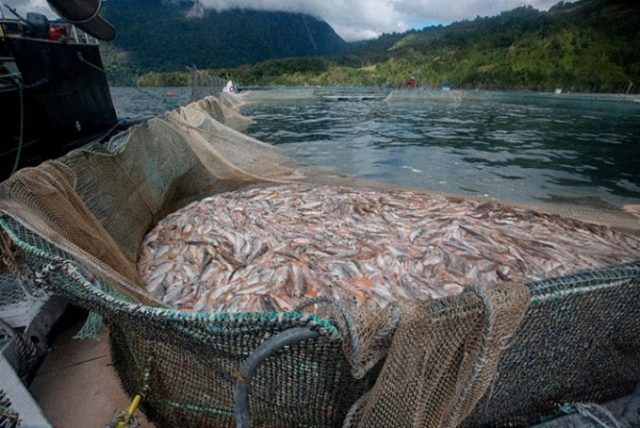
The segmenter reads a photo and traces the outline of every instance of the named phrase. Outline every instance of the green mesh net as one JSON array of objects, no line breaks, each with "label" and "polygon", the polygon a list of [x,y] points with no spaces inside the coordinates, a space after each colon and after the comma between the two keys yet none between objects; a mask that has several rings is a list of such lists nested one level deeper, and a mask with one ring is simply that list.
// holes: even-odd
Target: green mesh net
[{"label": "green mesh net", "polygon": [[[599,401],[630,392],[640,379],[640,308],[640,261],[528,284],[509,284],[418,304],[406,304],[378,311],[328,305],[324,317],[301,311],[281,313],[187,313],[168,308],[147,294],[135,268],[142,237],[158,220],[190,202],[220,192],[258,186],[297,182],[378,188],[386,187],[299,165],[274,148],[236,131],[247,126],[248,120],[211,97],[137,126],[107,145],[87,147],[35,168],[24,169],[0,185],[0,243],[12,271],[94,313],[90,326],[97,328],[101,319],[110,329],[113,360],[123,386],[130,395],[142,394],[144,412],[161,427],[235,426],[237,383],[250,383],[249,410],[253,426],[375,427],[402,426],[419,427],[525,425],[568,401]],[[242,371],[243,364],[266,342],[289,329],[305,329],[314,335],[279,349],[261,363],[250,381]]]}]

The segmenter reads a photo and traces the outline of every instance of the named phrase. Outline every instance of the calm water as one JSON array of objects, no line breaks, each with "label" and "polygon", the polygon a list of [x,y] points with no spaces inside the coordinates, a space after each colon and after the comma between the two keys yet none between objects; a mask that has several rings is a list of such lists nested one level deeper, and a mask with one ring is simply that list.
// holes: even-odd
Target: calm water
[{"label": "calm water", "polygon": [[[257,121],[245,132],[259,139],[275,145],[302,162],[373,180],[459,194],[479,195],[521,202],[562,204],[615,209],[627,204],[640,203],[640,103],[601,97],[580,97],[527,94],[481,94],[470,92],[464,94],[408,99],[397,98],[394,102],[368,101],[338,101],[320,98],[303,101],[274,102],[244,106],[241,112]],[[162,102],[162,97],[172,102],[185,102],[189,92],[183,88],[152,89],[155,98],[131,88],[113,88],[114,99],[119,115],[132,117],[159,114],[169,106]],[[175,92],[175,97],[165,98],[166,91]]]},{"label": "calm water", "polygon": [[182,87],[148,88],[122,87],[110,87],[114,105],[117,114],[119,118],[127,118],[136,119],[152,117],[163,114],[166,110],[175,108],[188,102],[190,95],[190,88]]}]

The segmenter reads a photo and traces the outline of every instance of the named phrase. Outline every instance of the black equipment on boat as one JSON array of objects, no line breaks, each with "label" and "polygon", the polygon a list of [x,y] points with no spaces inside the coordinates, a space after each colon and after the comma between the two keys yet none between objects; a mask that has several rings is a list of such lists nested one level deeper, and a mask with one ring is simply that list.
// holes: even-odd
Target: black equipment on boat
[{"label": "black equipment on boat", "polygon": [[110,23],[100,16],[102,4],[102,0],[47,0],[51,8],[66,21],[73,24],[84,31],[100,40],[109,41],[115,39],[115,29]]}]

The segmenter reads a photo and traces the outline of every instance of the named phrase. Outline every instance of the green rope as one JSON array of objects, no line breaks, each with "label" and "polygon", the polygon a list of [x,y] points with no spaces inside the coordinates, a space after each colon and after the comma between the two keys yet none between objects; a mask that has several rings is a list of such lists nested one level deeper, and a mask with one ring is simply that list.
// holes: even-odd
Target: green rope
[{"label": "green rope", "polygon": [[235,413],[233,411],[210,406],[201,405],[184,402],[175,401],[167,399],[160,400],[155,400],[157,403],[168,406],[175,407],[180,409],[185,410],[215,414],[221,415],[223,416],[234,417]]},{"label": "green rope", "polygon": [[[91,339],[98,340],[101,332],[104,326],[104,318],[98,313],[90,311],[83,325],[73,338],[78,340]],[[100,290],[113,297],[123,299],[125,298],[105,282],[96,277],[91,283],[95,285]]]},{"label": "green rope", "polygon": [[73,339],[83,340],[86,339],[91,339],[98,340],[104,324],[102,316],[94,312],[89,312],[85,322],[81,328],[73,337]]}]

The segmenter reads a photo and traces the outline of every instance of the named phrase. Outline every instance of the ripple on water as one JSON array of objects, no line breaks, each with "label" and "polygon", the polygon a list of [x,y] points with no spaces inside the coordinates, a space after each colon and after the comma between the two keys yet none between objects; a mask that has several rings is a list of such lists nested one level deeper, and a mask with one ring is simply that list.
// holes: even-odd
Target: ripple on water
[{"label": "ripple on water", "polygon": [[[640,156],[640,105],[617,97],[583,95],[555,96],[551,94],[474,92],[455,99],[438,100],[420,99],[413,102],[328,102],[318,100],[247,105],[241,111],[257,121],[246,131],[260,140],[279,145],[292,156],[303,156],[308,163],[341,172],[394,184],[407,185],[467,195],[470,189],[520,202],[538,202],[542,199],[551,204],[582,205],[571,198],[576,196],[601,207],[600,201],[619,208],[640,202],[640,175],[637,167]],[[160,114],[168,108],[160,98],[168,88],[147,88],[161,100],[145,95],[132,88],[111,88],[119,116],[137,117]],[[171,87],[177,101],[188,99],[188,89]],[[413,173],[402,165],[421,170],[424,174]]]}]

